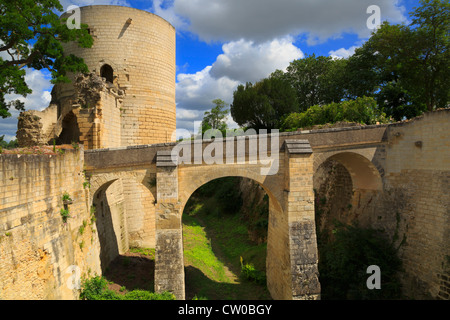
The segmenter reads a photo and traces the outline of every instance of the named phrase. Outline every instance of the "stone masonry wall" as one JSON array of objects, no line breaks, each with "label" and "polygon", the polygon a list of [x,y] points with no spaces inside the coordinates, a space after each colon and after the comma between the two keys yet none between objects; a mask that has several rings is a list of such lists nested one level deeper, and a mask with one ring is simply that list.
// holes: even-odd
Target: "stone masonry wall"
[{"label": "stone masonry wall", "polygon": [[409,122],[389,126],[387,133],[388,143],[385,164],[384,191],[385,202],[384,206],[385,212],[382,216],[389,215],[396,218],[394,235],[405,270],[404,282],[406,294],[412,298],[427,298],[450,299],[450,192],[450,128],[449,124],[450,109],[428,113]]},{"label": "stone masonry wall", "polygon": [[137,183],[134,179],[123,179],[123,190],[125,201],[125,209],[127,213],[127,224],[129,244],[130,247],[147,248],[155,248],[155,230],[156,226],[155,209],[155,198],[153,193],[147,188],[150,187],[156,193],[156,178],[153,174],[148,183],[148,187],[141,183]]},{"label": "stone masonry wall", "polygon": [[[75,299],[79,296],[76,287],[67,286],[70,280],[89,272],[100,273],[99,250],[99,241],[86,204],[87,191],[84,187],[83,162],[83,149],[79,150],[67,150],[62,154],[45,155],[31,154],[0,154],[0,161],[0,233],[0,299]],[[71,204],[66,205],[70,213],[70,217],[65,224],[59,211],[65,207],[62,198],[64,192],[68,193],[73,200]]]}]

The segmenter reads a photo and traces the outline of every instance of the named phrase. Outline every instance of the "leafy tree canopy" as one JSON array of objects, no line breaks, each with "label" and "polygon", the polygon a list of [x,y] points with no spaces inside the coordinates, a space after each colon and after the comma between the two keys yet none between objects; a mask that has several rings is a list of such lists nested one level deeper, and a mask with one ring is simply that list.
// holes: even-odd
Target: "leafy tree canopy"
[{"label": "leafy tree canopy", "polygon": [[256,130],[265,129],[274,129],[279,128],[282,117],[290,113],[298,111],[298,104],[295,91],[285,79],[274,76],[262,80],[254,84],[248,83],[245,85],[239,85],[233,96],[233,102],[231,106],[231,114],[235,122],[242,127],[252,128]]},{"label": "leafy tree canopy", "polygon": [[5,94],[16,94],[24,96],[32,92],[25,80],[25,67],[33,68],[37,70],[48,69],[51,73],[53,83],[70,81],[66,76],[66,72],[88,72],[87,67],[82,59],[72,55],[64,55],[62,43],[72,41],[77,42],[79,46],[87,48],[92,46],[93,40],[88,32],[87,25],[82,24],[80,29],[69,29],[64,20],[59,18],[55,11],[63,12],[63,8],[58,0],[1,0],[0,5],[0,92],[0,116],[6,118],[11,116],[9,110],[12,106],[18,110],[24,110],[24,103],[18,100],[5,102]]},{"label": "leafy tree canopy", "polygon": [[201,128],[203,134],[209,130],[209,134],[217,130],[224,136],[226,135],[226,131],[228,128],[226,121],[226,119],[229,113],[229,109],[225,109],[228,105],[224,101],[220,99],[216,99],[212,101],[215,106],[211,110],[204,113],[204,117],[202,121]]},{"label": "leafy tree canopy", "polygon": [[411,25],[398,24],[394,25],[384,22],[371,37],[349,60],[351,78],[373,87],[373,92],[376,93],[379,106],[385,111],[387,115],[399,120],[416,116],[426,110],[430,111],[447,106],[450,99],[450,9],[449,0],[420,0],[421,6],[411,13]]},{"label": "leafy tree canopy", "polygon": [[[343,107],[343,101],[357,101],[352,106],[361,105],[357,100],[367,96],[372,98],[373,116],[369,119],[378,119],[376,115],[385,114],[387,118],[398,121],[418,116],[426,110],[430,111],[449,106],[450,96],[450,9],[449,0],[420,0],[420,6],[410,13],[410,25],[384,22],[361,47],[356,49],[353,55],[345,59],[334,59],[330,57],[311,55],[292,62],[285,72],[278,70],[272,74],[271,78],[283,79],[295,90],[298,103],[298,109],[288,122],[276,116],[272,109],[267,107],[270,103],[264,104],[264,93],[259,92],[250,84],[240,86],[235,93],[232,109],[233,118],[237,123],[257,127],[275,127],[281,123],[283,127],[292,128],[307,120],[300,117],[311,108],[317,111],[321,108],[330,109],[330,105]],[[351,118],[356,122],[367,123],[367,112],[359,119]],[[332,123],[341,120],[337,118],[327,118]],[[312,111],[304,115],[312,116]],[[322,123],[311,123],[308,119],[309,125]]]},{"label": "leafy tree canopy", "polygon": [[317,105],[321,105],[333,102],[338,102],[343,98],[344,92],[343,83],[341,77],[346,64],[345,59],[334,59],[330,57],[318,56],[314,54],[301,59],[293,61],[288,67],[284,77],[296,91],[299,105],[300,111],[306,111],[310,106]]}]

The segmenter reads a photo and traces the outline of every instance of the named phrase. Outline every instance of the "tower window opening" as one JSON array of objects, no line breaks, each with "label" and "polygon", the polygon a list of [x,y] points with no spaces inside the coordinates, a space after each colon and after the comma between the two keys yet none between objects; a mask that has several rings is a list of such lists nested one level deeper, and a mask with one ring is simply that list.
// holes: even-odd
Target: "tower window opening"
[{"label": "tower window opening", "polygon": [[100,70],[100,76],[106,79],[107,82],[113,83],[114,76],[114,72],[112,67],[110,65],[106,64],[102,66]]}]

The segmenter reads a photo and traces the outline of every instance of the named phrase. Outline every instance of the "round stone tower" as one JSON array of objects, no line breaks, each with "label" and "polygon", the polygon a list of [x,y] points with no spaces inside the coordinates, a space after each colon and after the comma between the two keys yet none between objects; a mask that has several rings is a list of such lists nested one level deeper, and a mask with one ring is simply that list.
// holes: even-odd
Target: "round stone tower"
[{"label": "round stone tower", "polygon": [[175,48],[176,42],[176,35],[174,27],[164,19],[149,12],[127,7],[104,5],[94,5],[80,8],[81,23],[88,25],[90,33],[94,40],[92,48],[81,48],[75,43],[65,44],[65,53],[75,55],[84,59],[90,71],[104,78],[120,90],[124,92],[123,103],[120,109],[120,146],[126,146],[161,143],[170,141],[172,134],[176,127],[175,79],[176,73]]}]

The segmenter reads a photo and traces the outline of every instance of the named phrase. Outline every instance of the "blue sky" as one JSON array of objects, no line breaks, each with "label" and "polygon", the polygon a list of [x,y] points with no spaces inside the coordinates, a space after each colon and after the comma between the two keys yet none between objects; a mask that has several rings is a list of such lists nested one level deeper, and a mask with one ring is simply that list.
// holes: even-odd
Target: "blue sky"
[{"label": "blue sky", "polygon": [[[380,8],[381,21],[387,20],[392,23],[408,23],[409,13],[420,4],[418,0],[237,0],[66,0],[60,0],[65,9],[70,5],[82,6],[87,5],[104,4],[128,6],[154,13],[169,21],[177,30],[177,128],[193,131],[194,121],[201,121],[204,112],[212,107],[212,100],[219,98],[231,104],[233,92],[239,84],[249,81],[253,83],[269,75],[277,69],[285,69],[290,62],[310,54],[341,57],[347,57],[367,40],[371,31],[367,26],[367,21],[371,16],[366,9],[373,4]],[[42,110],[48,106],[51,88],[49,73],[44,71],[28,70],[26,79],[34,93],[22,99],[27,109]],[[0,136],[4,134],[6,140],[15,139],[18,112],[13,110],[11,119],[0,119]],[[233,120],[229,119],[229,127],[235,127]],[[10,99],[19,98],[11,95]]]}]

